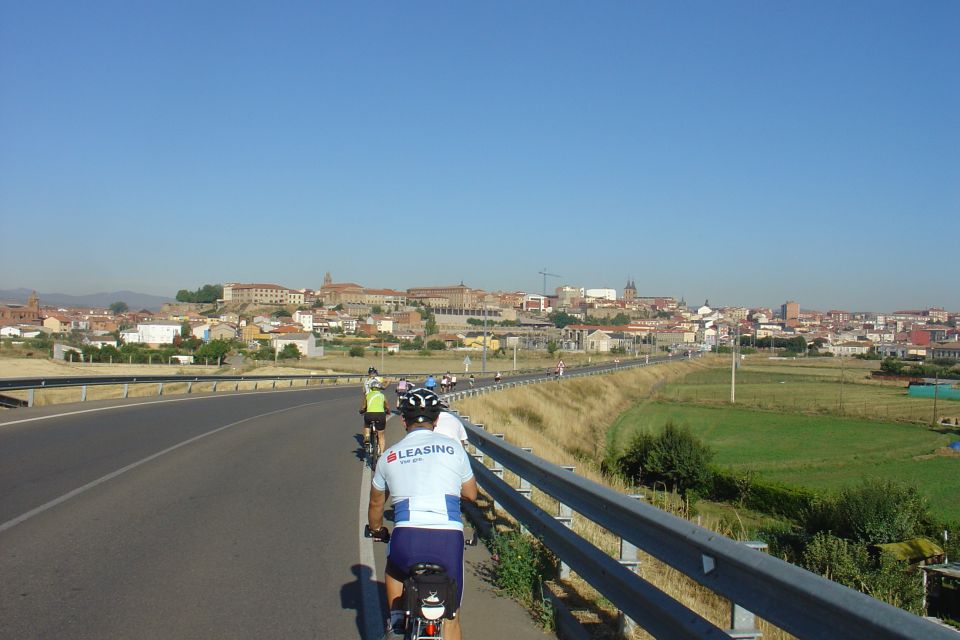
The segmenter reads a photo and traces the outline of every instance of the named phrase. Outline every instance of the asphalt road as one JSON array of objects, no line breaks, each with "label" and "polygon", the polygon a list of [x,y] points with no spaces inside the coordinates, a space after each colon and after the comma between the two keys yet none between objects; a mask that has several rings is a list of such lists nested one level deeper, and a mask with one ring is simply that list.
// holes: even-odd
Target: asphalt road
[{"label": "asphalt road", "polygon": [[[372,547],[359,536],[364,469],[358,446],[360,396],[357,386],[170,398],[147,402],[113,401],[7,411],[0,414],[0,638],[134,638],[138,639],[291,638],[370,638],[380,622],[363,618],[363,604],[382,598],[381,579],[364,564],[365,557],[383,573],[383,545]],[[470,549],[463,627],[468,638],[489,630],[491,618],[503,626],[503,632],[515,638],[544,638],[517,605],[496,597],[469,569],[483,564],[483,551]],[[395,418],[388,428],[392,441],[402,434]]]},{"label": "asphalt road", "polygon": [[[359,395],[355,388],[232,395],[125,407],[0,427],[0,528],[0,636],[7,638],[312,638],[359,636],[360,585],[358,581],[357,516],[362,462],[355,456]],[[84,487],[88,488],[9,527],[17,518]],[[24,419],[28,412],[18,411],[3,415]]]}]

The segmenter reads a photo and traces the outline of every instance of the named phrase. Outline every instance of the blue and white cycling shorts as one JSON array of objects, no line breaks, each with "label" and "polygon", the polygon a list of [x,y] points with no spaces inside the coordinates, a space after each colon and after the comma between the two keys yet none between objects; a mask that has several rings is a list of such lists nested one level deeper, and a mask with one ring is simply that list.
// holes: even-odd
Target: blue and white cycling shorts
[{"label": "blue and white cycling shorts", "polygon": [[426,529],[411,527],[394,527],[387,551],[387,572],[394,578],[401,581],[409,576],[409,569],[415,564],[423,562],[439,564],[444,567],[448,575],[457,582],[457,591],[455,608],[459,610],[463,591],[463,565],[464,535],[462,531],[450,529]]}]

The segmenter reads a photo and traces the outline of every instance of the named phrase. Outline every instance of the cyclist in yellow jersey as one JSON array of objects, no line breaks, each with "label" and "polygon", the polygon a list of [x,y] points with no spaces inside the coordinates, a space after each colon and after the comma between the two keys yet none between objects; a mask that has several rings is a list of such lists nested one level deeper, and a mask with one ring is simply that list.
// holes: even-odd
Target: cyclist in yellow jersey
[{"label": "cyclist in yellow jersey", "polygon": [[364,436],[365,444],[369,444],[371,435],[371,428],[375,429],[380,452],[385,451],[385,435],[386,417],[389,407],[383,389],[383,384],[378,380],[374,380],[371,384],[370,389],[366,394],[360,410],[364,417]]}]

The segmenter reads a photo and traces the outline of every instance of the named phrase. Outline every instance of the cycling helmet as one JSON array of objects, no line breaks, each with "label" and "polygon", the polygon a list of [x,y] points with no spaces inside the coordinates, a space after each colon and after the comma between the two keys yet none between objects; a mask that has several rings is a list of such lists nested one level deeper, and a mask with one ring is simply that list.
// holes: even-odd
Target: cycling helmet
[{"label": "cycling helmet", "polygon": [[383,382],[378,378],[374,378],[369,385],[370,389],[374,389],[381,390],[384,388]]},{"label": "cycling helmet", "polygon": [[375,367],[370,367],[368,370],[368,375],[376,375],[379,373],[378,372]]},{"label": "cycling helmet", "polygon": [[436,422],[442,410],[442,403],[439,397],[431,391],[424,388],[417,388],[406,393],[399,399],[399,410],[405,422],[411,423]]}]

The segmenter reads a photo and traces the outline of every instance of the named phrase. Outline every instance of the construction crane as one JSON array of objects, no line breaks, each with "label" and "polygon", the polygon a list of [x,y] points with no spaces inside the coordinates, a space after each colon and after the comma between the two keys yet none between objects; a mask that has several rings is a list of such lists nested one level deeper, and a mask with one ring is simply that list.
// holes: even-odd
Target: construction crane
[{"label": "construction crane", "polygon": [[563,277],[558,274],[549,273],[545,266],[542,271],[538,272],[539,274],[543,275],[543,295],[546,296],[546,282],[547,276],[556,277]]}]

